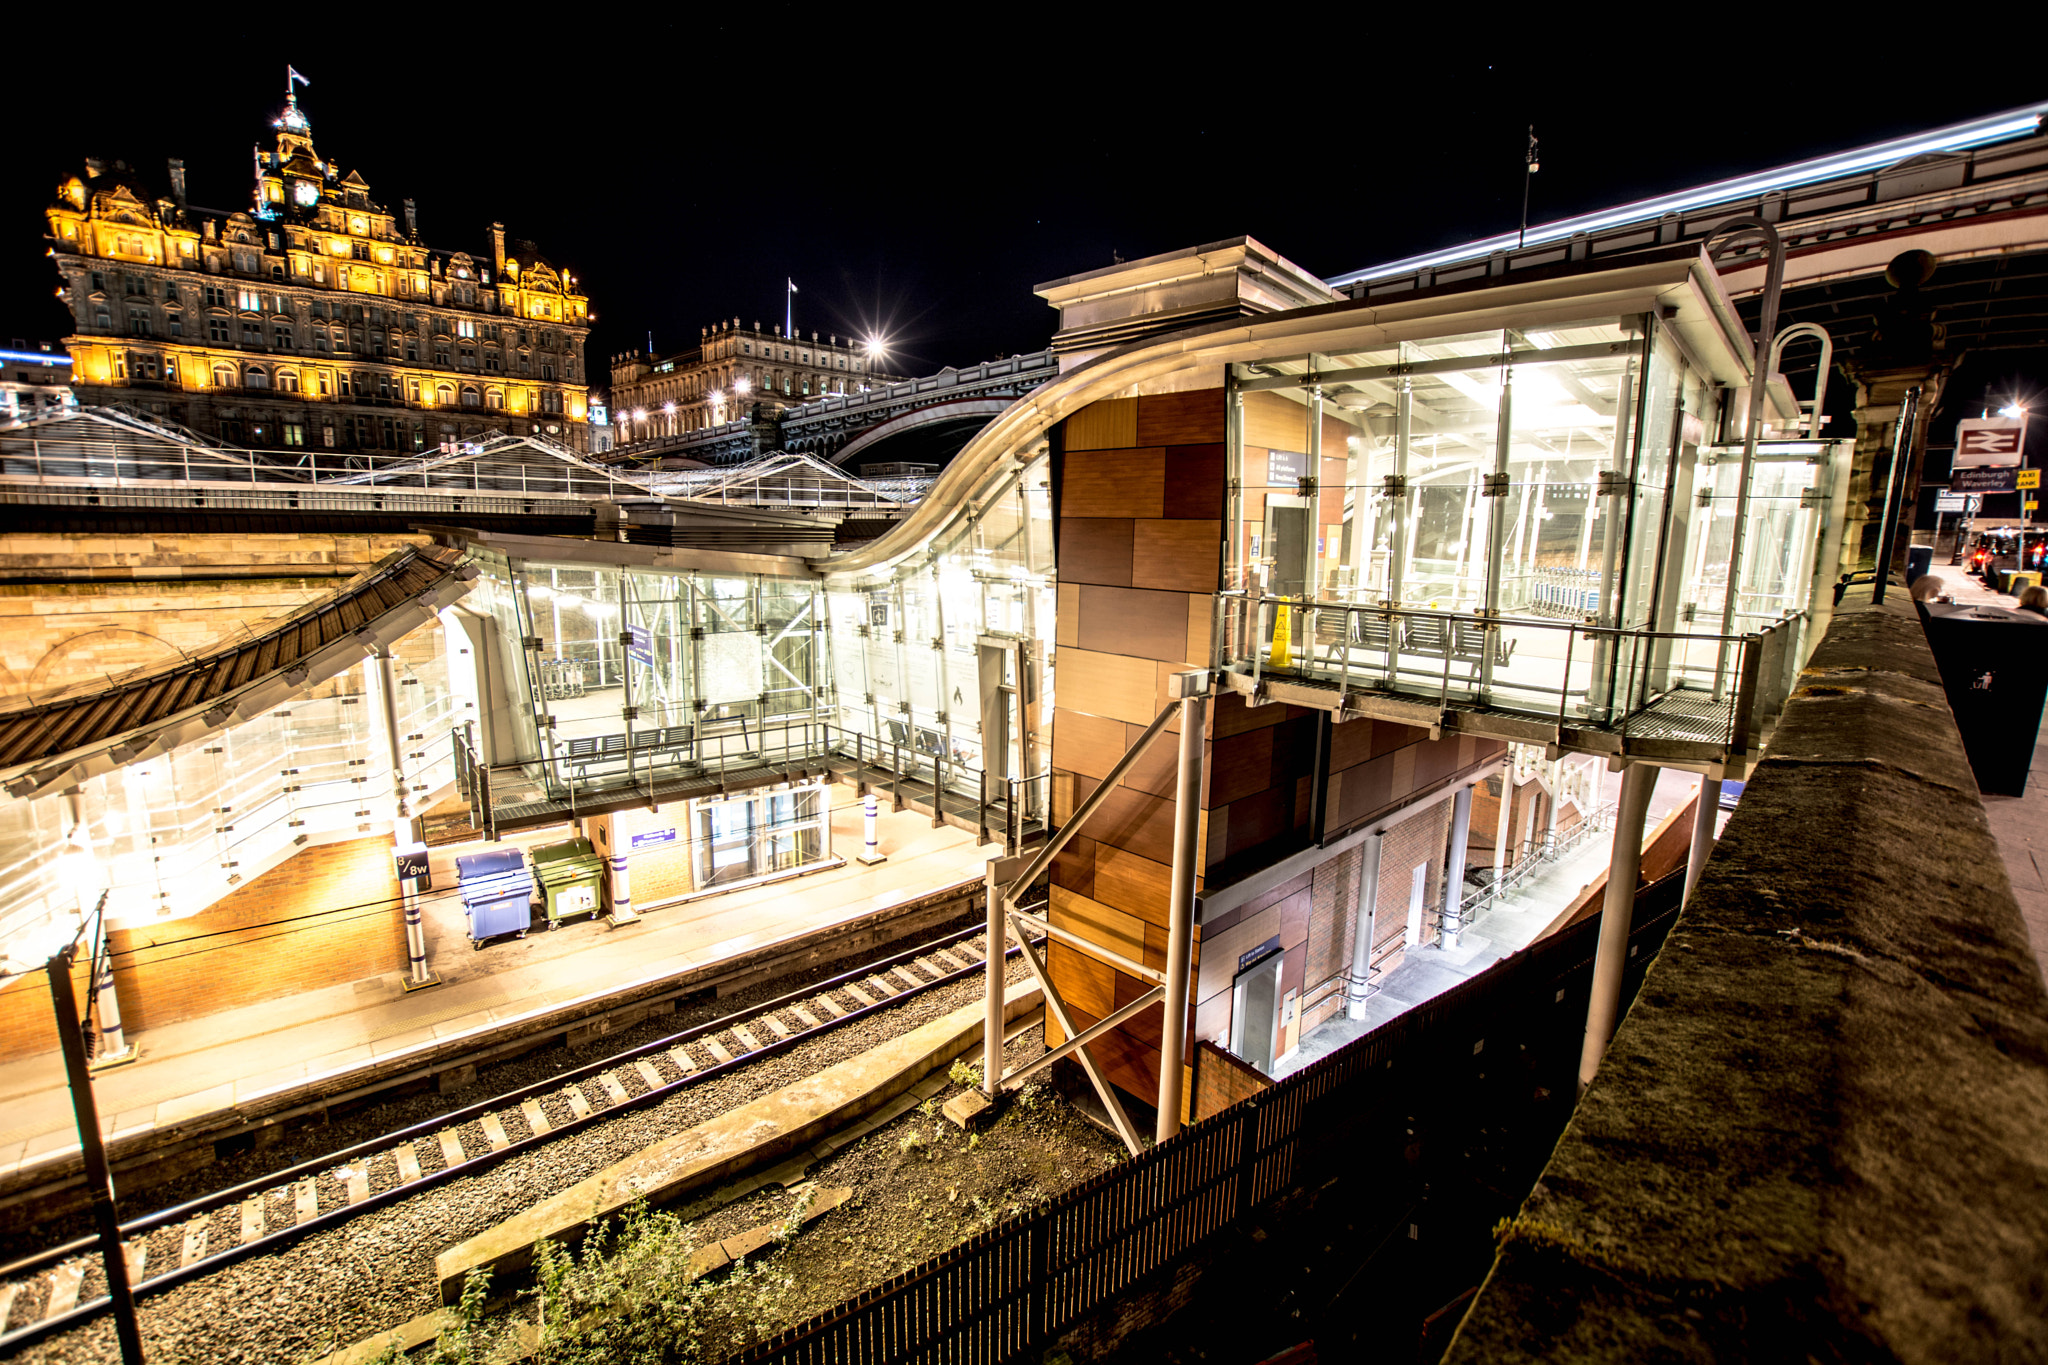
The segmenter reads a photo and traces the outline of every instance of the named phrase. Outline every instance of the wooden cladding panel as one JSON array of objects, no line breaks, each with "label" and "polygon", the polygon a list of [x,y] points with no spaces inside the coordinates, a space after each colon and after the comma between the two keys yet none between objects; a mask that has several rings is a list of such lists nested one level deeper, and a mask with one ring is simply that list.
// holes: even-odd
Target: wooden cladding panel
[{"label": "wooden cladding panel", "polygon": [[1076,644],[1080,649],[1172,662],[1183,662],[1187,643],[1188,598],[1181,593],[1089,585],[1079,586],[1077,606],[1078,619]]},{"label": "wooden cladding panel", "polygon": [[[1096,851],[1094,898],[1100,903],[1164,928],[1168,922],[1171,870],[1170,862],[1164,863],[1100,843]],[[1133,951],[1127,955],[1137,959],[1139,952]]]},{"label": "wooden cladding panel", "polygon": [[1056,884],[1050,891],[1050,920],[1056,926],[1129,960],[1140,961],[1145,951],[1144,922],[1138,916]]},{"label": "wooden cladding panel", "polygon": [[1170,447],[1165,452],[1165,472],[1163,516],[1178,519],[1221,519],[1223,515],[1227,464],[1224,445],[1218,443]]},{"label": "wooden cladding panel", "polygon": [[[1171,799],[1175,794],[1178,780],[1179,746],[1177,733],[1162,732],[1145,753],[1138,758],[1122,780],[1124,786],[1159,797]],[[1127,723],[1125,727],[1126,747],[1135,742],[1144,727]]]},{"label": "wooden cladding panel", "polygon": [[1055,625],[1056,646],[1062,648],[1078,645],[1078,614],[1081,584],[1062,581],[1057,584],[1057,617]]},{"label": "wooden cladding panel", "polygon": [[1096,716],[1149,724],[1160,709],[1154,704],[1157,685],[1155,662],[1075,648],[1061,651],[1058,660],[1058,696],[1061,710],[1080,711]]},{"label": "wooden cladding panel", "polygon": [[1130,586],[1198,593],[1212,593],[1217,589],[1221,560],[1221,521],[1205,520],[1140,521],[1133,524]]},{"label": "wooden cladding panel", "polygon": [[1104,848],[1122,849],[1170,866],[1172,858],[1174,803],[1120,786],[1106,797],[1087,827],[1089,834],[1098,841],[1098,874]]},{"label": "wooden cladding panel", "polygon": [[1254,391],[1243,395],[1244,441],[1246,445],[1302,453],[1308,447],[1307,410],[1305,404],[1271,391]]},{"label": "wooden cladding panel", "polygon": [[1076,453],[1066,461],[1058,512],[1061,517],[1080,518],[1124,517],[1155,519],[1163,515],[1167,452],[1161,448]]},{"label": "wooden cladding panel", "polygon": [[1190,594],[1185,597],[1186,615],[1186,633],[1183,659],[1200,666],[1207,667],[1212,653],[1215,610],[1215,598],[1213,594]]},{"label": "wooden cladding panel", "polygon": [[1144,396],[1138,399],[1134,444],[1167,445],[1222,442],[1225,435],[1225,416],[1223,390],[1219,387],[1175,393]]},{"label": "wooden cladding panel", "polygon": [[[1106,775],[1125,751],[1126,724],[1113,718],[1089,714],[1062,706],[1056,709],[1053,738],[1053,766],[1099,780]],[[1065,680],[1062,676],[1061,699],[1066,699]],[[1060,661],[1063,668],[1067,657],[1063,654]]]},{"label": "wooden cladding panel", "polygon": [[[1133,522],[1126,518],[1061,518],[1057,576],[1062,583],[1132,586]],[[1215,588],[1212,580],[1207,590]]]},{"label": "wooden cladding panel", "polygon": [[1114,970],[1109,965],[1055,940],[1049,944],[1047,965],[1048,973],[1065,1003],[1074,1009],[1084,1011],[1098,1019],[1114,1011]]},{"label": "wooden cladding panel", "polygon": [[1098,400],[1070,416],[1064,420],[1064,449],[1069,452],[1138,447],[1138,398]]},{"label": "wooden cladding panel", "polygon": [[1274,749],[1274,729],[1269,727],[1213,739],[1210,753],[1208,799],[1211,806],[1227,805],[1270,786]]}]

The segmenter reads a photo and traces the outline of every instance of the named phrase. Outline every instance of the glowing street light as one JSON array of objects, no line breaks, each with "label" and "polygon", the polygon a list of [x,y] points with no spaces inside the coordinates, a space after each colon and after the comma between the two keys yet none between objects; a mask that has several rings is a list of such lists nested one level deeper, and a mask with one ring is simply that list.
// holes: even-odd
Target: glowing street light
[{"label": "glowing street light", "polygon": [[2005,405],[1999,409],[1999,415],[2005,418],[2016,419],[2024,417],[2027,413],[2027,408],[2022,404],[2015,402]]},{"label": "glowing street light", "polygon": [[743,395],[751,391],[752,384],[748,377],[743,376],[736,379],[734,387],[737,395]]}]

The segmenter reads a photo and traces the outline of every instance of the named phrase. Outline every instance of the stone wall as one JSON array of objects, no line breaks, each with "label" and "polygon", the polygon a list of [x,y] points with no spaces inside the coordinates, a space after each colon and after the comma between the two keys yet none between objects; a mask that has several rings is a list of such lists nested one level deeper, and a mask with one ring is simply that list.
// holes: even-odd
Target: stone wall
[{"label": "stone wall", "polygon": [[0,696],[57,689],[113,677],[129,669],[162,667],[211,650],[225,637],[316,600],[401,546],[427,543],[417,535],[147,535],[16,533],[0,536]]},{"label": "stone wall", "polygon": [[1498,1260],[1445,1359],[1454,1362],[1760,1359],[1928,1361],[2048,1359],[2048,997],[1913,608],[1896,597],[1883,608],[1844,605],[1815,654],[1700,881],[1529,1200],[1501,1239]]}]

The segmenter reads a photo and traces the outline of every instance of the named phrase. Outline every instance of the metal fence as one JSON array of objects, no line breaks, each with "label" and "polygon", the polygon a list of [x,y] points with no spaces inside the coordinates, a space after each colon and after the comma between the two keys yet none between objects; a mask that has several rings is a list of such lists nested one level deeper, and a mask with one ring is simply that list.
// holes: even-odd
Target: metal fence
[{"label": "metal fence", "polygon": [[[1413,1139],[1402,1120],[1419,1081],[1468,1105],[1483,1105],[1505,1085],[1526,1092],[1525,1073],[1506,1059],[1541,1039],[1558,1074],[1545,1076],[1555,1087],[1568,1087],[1585,1014],[1599,921],[1590,920],[1535,945],[1144,1154],[828,1312],[764,1342],[740,1359],[748,1365],[870,1365],[881,1361],[993,1364],[1045,1343],[1237,1220],[1290,1189],[1397,1154]],[[1675,918],[1681,875],[1640,893],[1624,990],[1629,999]]]}]

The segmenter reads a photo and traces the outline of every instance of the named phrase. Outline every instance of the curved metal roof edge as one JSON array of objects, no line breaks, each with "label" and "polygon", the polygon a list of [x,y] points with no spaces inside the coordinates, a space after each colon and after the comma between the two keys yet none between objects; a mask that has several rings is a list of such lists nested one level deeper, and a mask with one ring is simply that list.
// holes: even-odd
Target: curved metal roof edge
[{"label": "curved metal roof edge", "polygon": [[1523,234],[1508,232],[1367,267],[1329,278],[1334,289],[1485,257],[1495,252],[1565,240],[1580,232],[1592,232],[1751,197],[1883,169],[1919,156],[1957,152],[2037,133],[2048,114],[2048,102],[2038,102],[1983,117],[1723,180],[1531,227]]},{"label": "curved metal roof edge", "polygon": [[1686,310],[1699,344],[1717,341],[1730,350],[1727,366],[1747,371],[1752,362],[1746,337],[1731,336],[1699,274],[1719,275],[1700,249],[1676,249],[1649,259],[1625,258],[1538,278],[1503,278],[1486,286],[1461,288],[1447,294],[1405,294],[1381,300],[1349,300],[1290,311],[1227,319],[1138,341],[1093,357],[1012,403],[961,450],[917,508],[878,540],[816,565],[822,577],[876,576],[917,555],[967,511],[973,494],[1018,445],[1038,439],[1057,422],[1097,400],[1133,395],[1141,385],[1239,360],[1267,358],[1275,342],[1303,352],[1346,349],[1341,340],[1315,345],[1311,339],[1346,333],[1405,330],[1430,319],[1445,319],[1450,330],[1469,329],[1458,317],[1581,300],[1583,305],[1653,294]]}]

